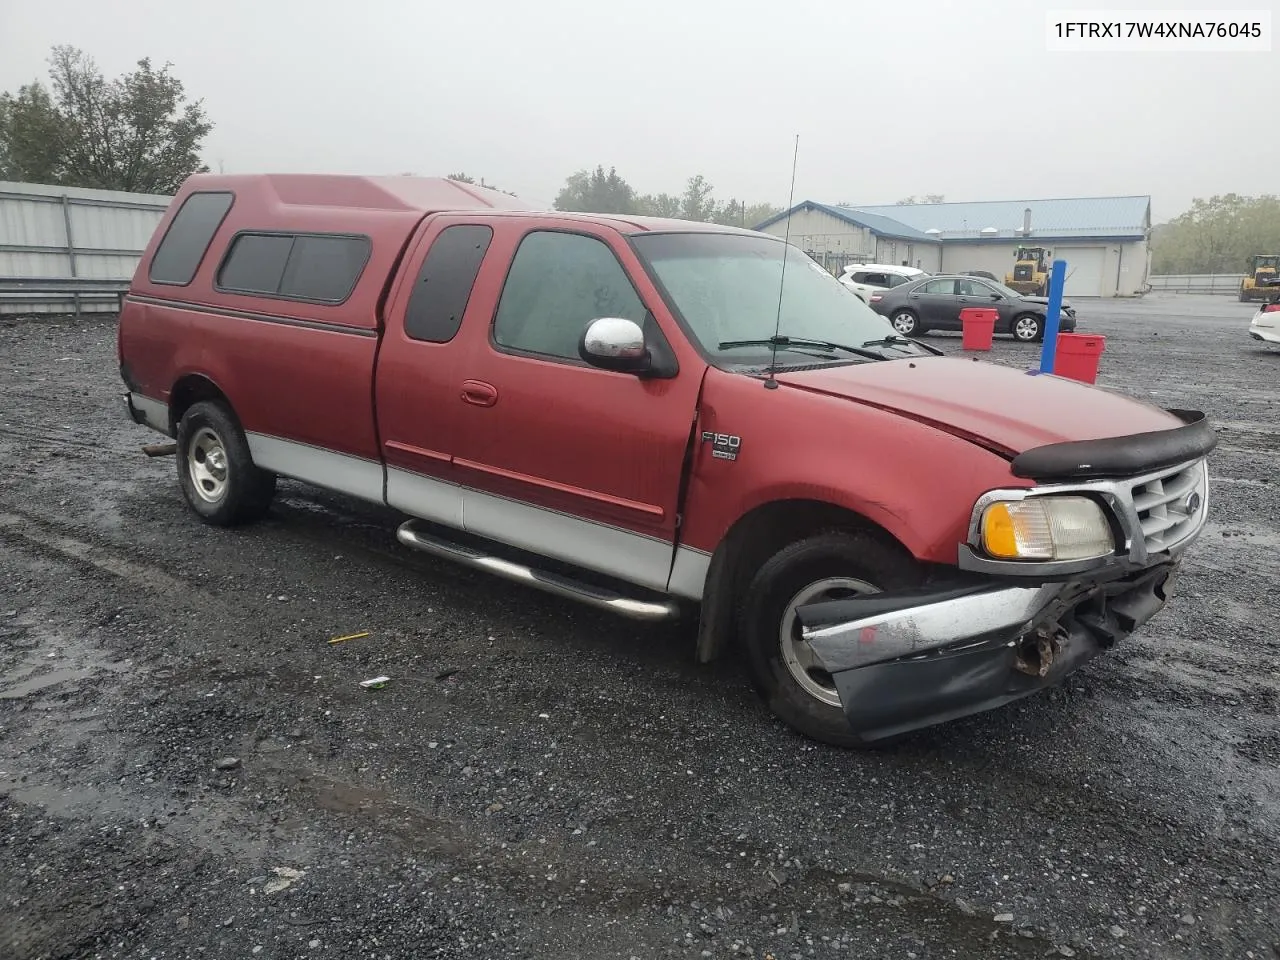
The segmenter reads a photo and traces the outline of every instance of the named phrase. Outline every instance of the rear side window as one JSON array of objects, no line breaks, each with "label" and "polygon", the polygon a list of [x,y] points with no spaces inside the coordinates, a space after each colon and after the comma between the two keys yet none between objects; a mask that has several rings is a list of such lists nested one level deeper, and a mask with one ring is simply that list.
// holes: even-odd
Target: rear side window
[{"label": "rear side window", "polygon": [[490,227],[477,225],[454,225],[446,228],[435,238],[419,272],[407,306],[404,323],[406,335],[415,340],[442,343],[452,340],[459,328],[480,267],[492,240],[493,232]]},{"label": "rear side window", "polygon": [[220,291],[255,294],[274,298],[333,304],[340,304],[349,297],[370,255],[371,243],[367,237],[333,235],[242,233],[233,240],[217,276],[217,287]]},{"label": "rear side window", "polygon": [[218,281],[220,286],[229,290],[274,295],[279,291],[280,282],[295,239],[291,236],[249,234],[238,236],[233,243],[231,252],[219,273]]},{"label": "rear side window", "polygon": [[152,259],[149,269],[149,279],[156,284],[185,285],[191,282],[214,236],[233,203],[233,194],[229,192],[197,192],[188,196],[171,222]]}]

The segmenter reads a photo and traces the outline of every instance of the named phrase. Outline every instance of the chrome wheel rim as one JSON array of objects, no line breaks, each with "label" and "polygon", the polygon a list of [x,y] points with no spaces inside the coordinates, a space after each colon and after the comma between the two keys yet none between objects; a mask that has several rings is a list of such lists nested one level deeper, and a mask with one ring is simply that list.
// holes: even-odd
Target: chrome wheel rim
[{"label": "chrome wheel rim", "polygon": [[803,639],[795,609],[802,605],[879,592],[878,588],[856,578],[835,577],[816,581],[803,588],[792,597],[784,612],[780,627],[780,646],[784,662],[791,676],[806,693],[827,706],[841,707],[840,696],[832,678],[823,668],[808,642]]},{"label": "chrome wheel rim", "polygon": [[897,332],[904,335],[909,334],[914,330],[916,321],[913,315],[905,311],[894,316],[892,325]]},{"label": "chrome wheel rim", "polygon": [[221,500],[225,494],[228,481],[227,453],[221,439],[211,428],[202,427],[197,432],[189,445],[187,457],[188,473],[197,496],[207,503],[215,503]]},{"label": "chrome wheel rim", "polygon": [[1034,318],[1028,317],[1022,317],[1017,320],[1015,324],[1015,336],[1021,340],[1030,340],[1034,339],[1038,331],[1038,323]]}]

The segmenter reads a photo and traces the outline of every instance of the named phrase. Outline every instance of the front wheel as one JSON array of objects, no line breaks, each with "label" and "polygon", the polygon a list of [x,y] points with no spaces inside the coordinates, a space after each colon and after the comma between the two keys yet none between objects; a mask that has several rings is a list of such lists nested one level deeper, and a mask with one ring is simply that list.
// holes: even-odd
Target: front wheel
[{"label": "front wheel", "polygon": [[260,469],[254,464],[244,433],[225,405],[215,401],[202,401],[191,406],[182,417],[177,430],[177,466],[179,483],[188,505],[204,522],[217,526],[230,526],[252,522],[261,518],[267,513],[276,488],[276,475]]},{"label": "front wheel", "polygon": [[784,547],[764,563],[751,581],[740,614],[739,632],[745,643],[749,669],[755,689],[776,716],[797,731],[817,741],[841,747],[861,747],[867,744],[848,724],[836,685],[802,636],[795,609],[804,604],[918,586],[923,574],[915,560],[900,548],[895,549],[868,533],[854,530],[833,530],[815,534]]},{"label": "front wheel", "polygon": [[1011,332],[1014,338],[1021,342],[1032,342],[1042,339],[1044,332],[1044,320],[1036,315],[1025,314],[1015,318],[1011,326]]}]

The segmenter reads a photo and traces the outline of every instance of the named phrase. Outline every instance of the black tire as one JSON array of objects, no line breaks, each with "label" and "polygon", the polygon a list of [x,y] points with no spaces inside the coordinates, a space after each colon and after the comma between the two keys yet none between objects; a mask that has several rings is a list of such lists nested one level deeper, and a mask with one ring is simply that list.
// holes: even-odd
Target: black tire
[{"label": "black tire", "polygon": [[[1015,316],[1010,322],[1009,331],[1011,336],[1017,341],[1027,343],[1042,341],[1045,333],[1045,318],[1034,314],[1025,313]],[[1029,318],[1035,320],[1036,324],[1035,336],[1028,338],[1020,335],[1018,331],[1018,325],[1021,320]]]},{"label": "black tire", "polygon": [[762,565],[751,580],[739,612],[739,635],[743,641],[749,672],[757,693],[777,717],[808,738],[838,747],[867,749],[892,742],[888,740],[868,743],[852,730],[840,706],[825,702],[804,689],[788,667],[784,657],[781,634],[789,603],[804,589],[826,578],[845,577],[860,580],[880,591],[904,589],[921,584],[924,571],[906,551],[867,532],[856,530],[828,530],[806,537],[779,550]]},{"label": "black tire", "polygon": [[[894,311],[892,315],[889,319],[895,330],[899,334],[903,336],[916,336],[923,332],[923,328],[920,323],[918,315],[913,311],[905,308]],[[910,329],[905,330],[900,329],[895,321],[902,317],[910,318]]]},{"label": "black tire", "polygon": [[1239,291],[1238,298],[1239,302],[1245,302],[1249,299],[1246,293],[1246,288],[1243,282],[1242,283]]},{"label": "black tire", "polygon": [[[188,506],[203,521],[211,525],[227,527],[251,523],[264,517],[268,511],[276,489],[276,475],[254,465],[244,433],[228,408],[218,401],[201,401],[191,406],[182,417],[177,430],[177,466],[179,483]],[[203,463],[210,478],[201,483],[194,474],[193,462]],[[219,447],[222,453],[221,459],[211,460],[205,450],[216,454]]]}]

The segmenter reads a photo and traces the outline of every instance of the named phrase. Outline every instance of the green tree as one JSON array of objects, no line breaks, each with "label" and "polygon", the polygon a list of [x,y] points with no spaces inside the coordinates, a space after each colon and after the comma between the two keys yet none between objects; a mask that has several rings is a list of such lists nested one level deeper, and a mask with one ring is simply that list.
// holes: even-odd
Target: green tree
[{"label": "green tree", "polygon": [[643,215],[667,218],[680,218],[682,208],[682,198],[665,193],[658,194],[647,194],[637,198],[636,212]]},{"label": "green tree", "polygon": [[568,177],[554,204],[557,210],[637,215],[711,222],[751,228],[782,210],[778,206],[766,203],[747,203],[733,199],[725,203],[715,201],[713,185],[701,173],[687,179],[684,191],[678,195],[667,193],[637,194],[628,182],[612,167],[606,172],[602,166],[597,166],[594,171],[580,170]]},{"label": "green tree", "polygon": [[1190,209],[1167,223],[1155,226],[1152,231],[1152,273],[1157,274],[1224,273],[1242,273],[1251,269],[1253,256],[1260,254],[1280,254],[1280,198],[1275,195],[1245,196],[1232,193],[1195,199]]},{"label": "green tree", "polygon": [[553,204],[556,210],[610,214],[633,214],[638,212],[634,190],[626,180],[621,177],[613,166],[606,173],[602,165],[598,165],[594,171],[580,170],[569,176]]},{"label": "green tree", "polygon": [[688,179],[681,201],[681,218],[692,221],[708,222],[714,219],[717,209],[713,194],[713,187],[700,173]]},{"label": "green tree", "polygon": [[751,229],[768,219],[782,212],[782,208],[769,203],[746,203],[735,199],[731,199],[718,207],[712,218],[713,222],[731,226],[736,226]]},{"label": "green tree", "polygon": [[16,96],[8,93],[0,93],[0,180],[7,180],[38,183],[57,183],[61,175],[61,145],[66,138],[63,120],[47,90],[37,82],[20,87]]},{"label": "green tree", "polygon": [[108,82],[88,54],[66,45],[54,47],[49,61],[52,95],[38,81],[21,87],[16,95],[0,94],[0,168],[9,179],[104,189],[171,195],[189,174],[209,171],[200,158],[201,145],[212,128],[201,101],[187,102],[182,82],[170,72],[171,63],[155,70],[148,57],[138,61],[136,70]]}]

